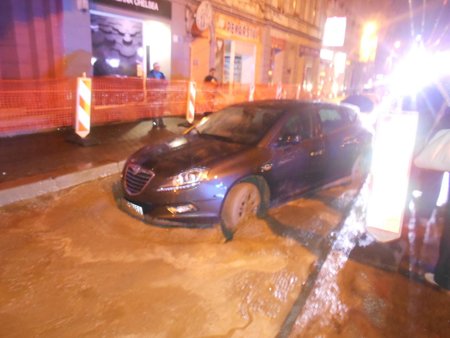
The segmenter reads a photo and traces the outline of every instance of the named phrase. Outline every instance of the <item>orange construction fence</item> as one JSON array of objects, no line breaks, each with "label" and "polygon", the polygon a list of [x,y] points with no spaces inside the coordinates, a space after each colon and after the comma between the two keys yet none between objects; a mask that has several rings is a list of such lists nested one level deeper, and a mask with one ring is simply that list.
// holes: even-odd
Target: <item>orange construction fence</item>
[{"label": "orange construction fence", "polygon": [[[91,125],[98,125],[114,122],[128,122],[164,116],[186,116],[189,81],[164,81],[151,79],[110,77],[96,77],[92,79],[91,108]],[[74,126],[76,106],[76,78],[66,78],[64,79],[38,80],[0,80],[0,136],[5,136],[36,132],[63,127],[69,127]],[[233,103],[249,101],[251,91],[255,100],[280,98],[295,99],[311,98],[305,93],[300,91],[298,85],[280,85],[258,84],[253,87],[247,84],[225,84],[217,85],[206,83],[199,83],[196,87],[195,113],[200,114],[209,111],[215,111]]]}]

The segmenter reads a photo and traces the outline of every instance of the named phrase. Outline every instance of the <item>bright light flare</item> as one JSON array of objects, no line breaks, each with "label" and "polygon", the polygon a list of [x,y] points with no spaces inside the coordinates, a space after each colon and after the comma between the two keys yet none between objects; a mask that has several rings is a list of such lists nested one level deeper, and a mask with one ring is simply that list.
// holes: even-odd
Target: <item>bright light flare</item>
[{"label": "bright light flare", "polygon": [[378,42],[378,27],[377,23],[373,22],[369,22],[365,24],[363,30],[360,45],[360,61],[365,62],[374,61],[375,59]]},{"label": "bright light flare", "polygon": [[437,53],[430,53],[424,48],[416,45],[397,65],[397,66],[390,78],[390,84],[391,92],[397,96],[414,95],[422,88],[430,84],[438,79],[446,76],[450,76],[450,51],[446,51]]},{"label": "bright light flare", "polygon": [[374,140],[372,165],[369,180],[369,190],[366,225],[367,229],[377,240],[385,242],[399,238],[403,221],[403,217],[406,204],[409,179],[409,174],[416,134],[418,119],[417,112],[406,112],[401,114],[390,114],[379,119]]},{"label": "bright light flare", "polygon": [[110,66],[114,68],[118,68],[120,65],[120,59],[114,58],[109,58],[107,59],[106,60],[106,61]]}]

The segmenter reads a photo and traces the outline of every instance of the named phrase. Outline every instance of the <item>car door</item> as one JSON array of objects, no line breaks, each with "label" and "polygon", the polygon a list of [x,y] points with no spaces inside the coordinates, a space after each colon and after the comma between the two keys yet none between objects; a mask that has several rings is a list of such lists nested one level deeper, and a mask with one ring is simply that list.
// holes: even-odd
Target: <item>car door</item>
[{"label": "car door", "polygon": [[309,110],[305,111],[298,107],[298,111],[293,110],[284,122],[280,130],[276,135],[273,142],[270,147],[271,151],[271,171],[267,173],[267,180],[271,187],[271,191],[274,198],[287,197],[308,189],[317,184],[323,172],[323,162],[324,144],[322,139],[314,134],[314,128],[312,118],[313,111]]},{"label": "car door", "polygon": [[322,104],[318,110],[318,114],[321,124],[323,134],[325,138],[325,155],[327,164],[326,169],[326,180],[330,181],[344,177],[350,174],[355,155],[355,151],[358,141],[348,115],[344,108],[337,105],[327,104]]}]

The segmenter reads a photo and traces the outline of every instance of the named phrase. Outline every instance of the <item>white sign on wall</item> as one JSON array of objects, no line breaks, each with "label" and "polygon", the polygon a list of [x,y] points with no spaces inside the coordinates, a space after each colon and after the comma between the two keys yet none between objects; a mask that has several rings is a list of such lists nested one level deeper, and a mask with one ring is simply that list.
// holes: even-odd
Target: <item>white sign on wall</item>
[{"label": "white sign on wall", "polygon": [[346,27],[347,17],[329,17],[326,21],[324,29],[324,34],[322,42],[322,46],[327,47],[342,47],[345,41]]}]

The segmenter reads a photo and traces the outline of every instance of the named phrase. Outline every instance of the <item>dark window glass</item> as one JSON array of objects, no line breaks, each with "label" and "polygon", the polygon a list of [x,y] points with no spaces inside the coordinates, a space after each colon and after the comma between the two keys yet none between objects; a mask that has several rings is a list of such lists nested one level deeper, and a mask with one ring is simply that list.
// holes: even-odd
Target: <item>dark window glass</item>
[{"label": "dark window glass", "polygon": [[322,125],[324,133],[328,133],[338,129],[344,126],[345,124],[345,118],[342,114],[337,108],[329,107],[319,108],[319,115]]},{"label": "dark window glass", "polygon": [[268,131],[276,122],[283,112],[281,108],[258,106],[249,106],[231,106],[212,114],[202,123],[198,125],[196,129],[200,135],[218,138],[232,142],[251,145],[258,143]]},{"label": "dark window glass", "polygon": [[307,139],[311,138],[312,134],[311,121],[309,113],[299,113],[291,116],[287,121],[282,130],[280,134],[283,138],[290,136],[299,136],[300,140]]}]

